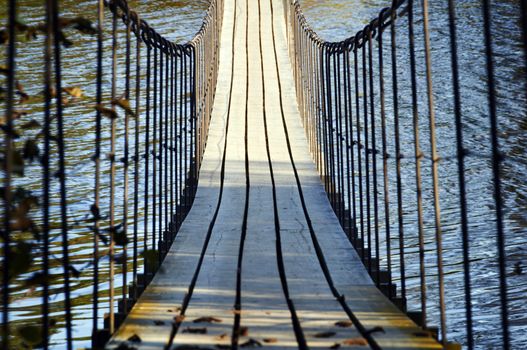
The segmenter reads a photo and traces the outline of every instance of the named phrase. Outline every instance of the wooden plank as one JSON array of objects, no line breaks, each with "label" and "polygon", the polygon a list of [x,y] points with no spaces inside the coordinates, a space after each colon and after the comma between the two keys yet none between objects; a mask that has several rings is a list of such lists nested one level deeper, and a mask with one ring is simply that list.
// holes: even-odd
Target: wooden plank
[{"label": "wooden plank", "polygon": [[[229,115],[223,194],[218,215],[191,300],[183,322],[178,333],[175,337],[172,348],[176,349],[185,346],[213,347],[219,345],[230,346],[234,319],[233,307],[235,302],[236,288],[236,273],[241,231],[245,205],[246,180],[245,167],[245,111],[246,91],[238,87],[246,85],[247,78],[245,49],[247,19],[244,0],[226,3],[225,14],[233,18],[236,9],[236,22],[234,28],[230,27],[226,34],[232,36],[235,29],[234,47],[239,48],[235,53],[232,63],[235,67],[233,77],[232,103],[230,104]],[[206,330],[206,334],[192,333],[192,330],[200,329]],[[195,323],[195,321],[210,319],[212,322]],[[232,50],[232,46],[226,48]]]},{"label": "wooden plank", "polygon": [[[159,271],[133,308],[123,324],[113,336],[107,345],[107,349],[114,349],[133,336],[139,336],[141,343],[134,343],[133,346],[139,349],[160,349],[169,341],[173,319],[178,313],[196,267],[210,222],[214,213],[219,193],[221,161],[223,153],[227,112],[227,105],[231,75],[231,50],[221,49],[220,54],[220,72],[207,144],[201,169],[198,187],[194,203]],[[231,41],[228,28],[233,26],[234,20],[226,9],[224,24],[226,29],[222,35],[222,45],[228,45]]]},{"label": "wooden plank", "polygon": [[[332,293],[326,281],[315,252],[302,208],[293,169],[289,155],[282,120],[280,101],[280,93],[274,53],[273,40],[277,46],[285,46],[285,41],[273,38],[271,8],[269,1],[262,1],[262,18],[266,20],[263,26],[262,39],[264,43],[264,68],[266,79],[266,92],[268,124],[272,126],[268,129],[276,186],[281,229],[282,243],[286,272],[289,288],[307,343],[310,348],[328,348],[338,343],[345,348],[344,340],[354,339],[359,343],[365,343],[360,348],[367,348],[367,344],[355,327],[339,327],[335,325],[349,319]],[[359,268],[349,276],[356,276],[353,280],[360,284],[370,280],[364,274],[364,268]],[[349,250],[349,256],[342,256],[342,265],[351,266],[354,257]],[[296,103],[296,96],[290,100],[283,100],[287,104]],[[283,17],[275,13],[275,18],[281,18],[284,26]],[[273,9],[277,12],[277,2]]]},{"label": "wooden plank", "polygon": [[275,230],[273,210],[272,186],[265,144],[265,137],[263,119],[263,93],[261,63],[259,48],[259,39],[260,35],[258,25],[259,16],[258,1],[251,0],[249,4],[249,22],[253,25],[249,26],[249,67],[248,140],[250,184],[248,224],[242,266],[241,320],[240,325],[247,328],[247,335],[240,337],[239,344],[244,344],[252,339],[258,341],[268,349],[277,349],[296,348],[297,344],[291,321],[291,315],[288,309],[283,292],[278,271],[275,238]]},{"label": "wooden plank", "polygon": [[[275,41],[278,52],[278,67],[280,71],[283,99],[288,102],[284,104],[285,117],[294,160],[299,176],[308,212],[334,282],[339,292],[345,296],[346,303],[366,328],[382,327],[385,331],[372,333],[373,337],[381,348],[386,349],[416,348],[423,349],[438,349],[443,348],[429,336],[425,336],[420,328],[388,300],[372,283],[358,256],[347,239],[330,205],[307,147],[307,141],[296,103],[289,103],[296,100],[296,96],[294,80],[288,55],[287,40],[287,33],[284,25],[282,8],[279,0],[275,2]],[[357,281],[356,272],[360,276]]]}]

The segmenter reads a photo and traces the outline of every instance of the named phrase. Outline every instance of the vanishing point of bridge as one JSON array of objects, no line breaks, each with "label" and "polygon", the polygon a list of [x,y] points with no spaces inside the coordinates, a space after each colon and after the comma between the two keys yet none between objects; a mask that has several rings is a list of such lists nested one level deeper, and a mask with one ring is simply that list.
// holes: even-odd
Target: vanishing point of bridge
[{"label": "vanishing point of bridge", "polygon": [[[3,270],[3,313],[3,349],[16,348],[11,295],[17,291],[18,276],[29,272],[16,267],[27,247],[18,241],[19,234],[40,227],[36,244],[42,252],[36,283],[42,302],[42,321],[31,329],[40,335],[32,346],[47,348],[56,323],[49,314],[58,310],[51,297],[59,294],[64,319],[59,322],[68,349],[73,348],[76,273],[82,275],[70,265],[70,239],[83,230],[79,219],[72,224],[71,199],[76,189],[68,186],[64,96],[76,92],[63,86],[60,60],[66,41],[63,31],[69,26],[97,36],[97,60],[95,118],[93,198],[86,219],[93,242],[88,273],[91,282],[91,348],[96,349],[235,349],[243,347],[318,349],[360,348],[383,349],[456,349],[462,346],[449,341],[447,316],[464,318],[463,340],[469,349],[475,348],[470,274],[469,237],[465,191],[465,158],[459,92],[454,2],[449,2],[454,118],[453,141],[459,166],[460,255],[465,279],[460,285],[464,295],[462,315],[450,315],[445,300],[439,179],[427,0],[416,11],[413,1],[399,0],[382,10],[362,31],[341,42],[325,42],[308,25],[297,1],[267,0],[212,0],[200,32],[187,45],[174,44],[160,35],[122,0],[99,1],[97,26],[78,18],[62,19],[56,0],[46,2],[46,24],[34,30],[45,35],[44,100],[46,107],[42,133],[42,207],[39,218],[29,218],[24,192],[14,192],[19,163],[15,127],[16,96],[24,93],[15,80],[16,30],[30,32],[31,28],[16,24],[16,0],[10,0],[6,102],[5,147]],[[510,347],[500,170],[502,160],[497,137],[491,32],[485,32],[491,131],[499,299],[495,325],[504,348]],[[410,57],[410,83],[403,88],[398,82],[399,49]],[[434,255],[433,283],[427,279],[425,256]],[[413,208],[404,207],[403,192],[409,188],[417,203]],[[406,256],[408,238],[418,253],[412,267]],[[400,113],[399,97],[409,95],[410,114]],[[409,165],[416,178],[408,185],[400,173]],[[434,324],[429,324],[429,303],[438,303]],[[489,25],[491,12],[487,1],[483,1],[483,20]],[[51,269],[51,251],[61,256],[62,265]],[[58,292],[50,288],[52,278],[59,278],[63,288]],[[415,214],[414,227],[408,230],[406,211]],[[416,72],[416,51],[424,63],[422,74]],[[421,309],[411,311],[407,300],[419,300]],[[54,205],[60,218],[58,225],[50,223]],[[431,229],[434,245],[431,251],[424,235]],[[418,80],[425,85],[424,99],[418,96]],[[430,288],[439,296],[437,301],[426,298]],[[433,217],[431,228],[424,225],[424,216]],[[417,275],[419,282],[411,286],[406,283]],[[401,48],[402,38],[410,44]],[[402,134],[412,141],[403,143]]]}]

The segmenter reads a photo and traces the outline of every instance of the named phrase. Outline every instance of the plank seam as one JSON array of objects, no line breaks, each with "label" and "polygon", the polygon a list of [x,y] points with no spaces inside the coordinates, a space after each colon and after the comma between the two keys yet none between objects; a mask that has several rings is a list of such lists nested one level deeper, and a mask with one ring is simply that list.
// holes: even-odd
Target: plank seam
[{"label": "plank seam", "polygon": [[245,158],[245,167],[246,183],[245,202],[238,257],[236,283],[236,294],[234,307],[235,313],[233,330],[231,340],[231,347],[233,350],[237,350],[239,342],[241,317],[241,293],[243,256],[247,232],[248,216],[250,196],[250,179],[249,166],[248,143],[248,114],[249,92],[249,51],[248,47],[249,9],[249,0],[246,0],[246,36],[245,40],[246,62],[246,89],[245,112],[245,132],[244,136]]},{"label": "plank seam", "polygon": [[266,149],[272,186],[273,206],[276,240],[276,250],[278,270],[283,292],[290,312],[295,336],[300,349],[304,350],[309,349],[295,308],[294,303],[290,296],[282,251],[281,234],[280,221],[279,216],[275,181],[269,143],[267,121],[265,90],[265,74],[263,62],[262,34],[261,5],[261,0],[258,0],[259,26],[259,38],[260,60],[262,75],[262,88],[263,94],[262,98],[263,104],[263,121],[264,125]]},{"label": "plank seam", "polygon": [[347,304],[345,300],[345,296],[339,292],[334,283],[321,247],[316,236],[308,210],[306,205],[300,180],[293,156],[289,136],[285,115],[283,101],[283,92],[280,71],[278,65],[278,58],[276,45],[274,6],[271,0],[271,10],[273,43],[273,47],[275,59],[275,65],[277,76],[277,81],[279,93],[279,98],[282,121],[286,142],[291,163],[294,173],[296,183],[304,214],[319,263],[322,269],[327,282],[333,294],[338,301],[345,312],[361,334],[368,342],[373,349],[380,349],[380,347],[363,325]]},{"label": "plank seam", "polygon": [[[185,312],[189,305],[202,265],[219,212],[223,196],[225,174],[226,154],[228,143],[228,136],[231,113],[233,84],[234,78],[235,43],[237,24],[236,18],[237,16],[237,0],[234,0],[234,19],[232,41],[231,77],[230,88],[225,131],[225,137],[220,176],[220,188],[217,205],[212,219],[209,225],[206,237],[195,272],[191,281],[188,292],[185,296],[180,313],[180,316],[185,316]],[[172,330],[169,341],[165,347],[165,350],[169,350],[173,343],[182,322],[175,321]]]}]

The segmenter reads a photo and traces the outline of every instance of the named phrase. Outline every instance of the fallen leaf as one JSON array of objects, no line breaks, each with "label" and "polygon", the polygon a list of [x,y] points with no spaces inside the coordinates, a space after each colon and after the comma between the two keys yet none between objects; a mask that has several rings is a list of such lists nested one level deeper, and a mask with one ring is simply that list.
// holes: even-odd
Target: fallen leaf
[{"label": "fallen leaf", "polygon": [[185,320],[185,316],[183,315],[177,315],[179,316],[174,317],[174,321],[176,324],[180,324],[181,323]]},{"label": "fallen leaf", "polygon": [[223,340],[227,338],[228,338],[228,334],[226,333],[224,333],[214,338],[217,340]]},{"label": "fallen leaf", "polygon": [[354,324],[350,321],[339,321],[335,323],[335,326],[343,328],[348,328],[352,326]]},{"label": "fallen leaf", "polygon": [[182,331],[184,332],[182,333],[197,334],[207,334],[207,328],[196,328],[188,327]]},{"label": "fallen leaf", "polygon": [[192,323],[221,323],[222,321],[223,320],[213,317],[201,317],[192,321],[194,322]]},{"label": "fallen leaf", "polygon": [[277,343],[278,341],[278,339],[276,338],[264,338],[263,341],[265,343]]},{"label": "fallen leaf", "polygon": [[240,327],[237,331],[238,335],[241,336],[246,336],[244,337],[248,336],[249,332],[249,331],[248,327]]},{"label": "fallen leaf", "polygon": [[316,338],[329,338],[334,336],[338,333],[329,331],[327,332],[323,332],[317,333],[313,335]]},{"label": "fallen leaf", "polygon": [[363,338],[349,338],[351,339],[347,339],[342,342],[345,345],[353,345],[366,346],[368,345],[367,341]]}]

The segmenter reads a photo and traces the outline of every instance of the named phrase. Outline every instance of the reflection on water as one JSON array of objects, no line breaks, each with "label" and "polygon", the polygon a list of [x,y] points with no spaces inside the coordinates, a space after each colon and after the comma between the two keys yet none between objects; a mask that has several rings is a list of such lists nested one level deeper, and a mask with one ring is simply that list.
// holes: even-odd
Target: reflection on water
[{"label": "reflection on water", "polygon": [[[498,270],[490,140],[482,15],[480,3],[467,0],[455,1],[458,19],[458,41],[465,147],[471,153],[466,162],[469,220],[475,337],[478,349],[500,348]],[[505,220],[510,319],[513,349],[523,349],[527,335],[526,311],[527,274],[518,275],[513,272],[515,263],[527,264],[527,189],[526,76],[519,23],[516,19],[520,10],[518,1],[493,1],[493,28],[497,86],[497,95],[500,145],[505,158],[502,171],[505,208]],[[448,334],[451,340],[462,342],[465,336],[463,276],[455,135],[447,1],[429,1],[436,119],[438,150],[442,160],[439,168],[445,274]],[[338,0],[324,1],[302,0],[304,12],[314,28],[326,40],[335,41],[343,39],[359,30],[378,14],[379,9],[391,5],[391,0]],[[414,276],[409,282],[410,309],[419,310],[418,252],[415,181],[413,162],[403,160],[403,205],[405,226],[407,275]],[[428,302],[432,312],[427,316],[430,325],[439,325],[439,319],[433,212],[430,163],[428,158],[423,161],[423,192]],[[402,153],[410,155],[413,151],[409,70],[407,20],[401,19],[397,33],[398,55],[399,100],[402,129]],[[417,15],[415,24],[416,48],[421,145],[425,155],[429,150],[427,118],[428,114],[425,79],[422,22]],[[397,228],[395,204],[390,214],[393,230]],[[393,119],[387,118],[388,128],[393,130]],[[392,261],[397,266],[399,260],[396,250]],[[395,188],[390,188],[390,198],[396,198]],[[419,2],[414,2],[418,14],[421,10]],[[386,86],[391,86],[391,77],[386,77]],[[388,102],[387,116],[391,114],[391,102]],[[398,242],[394,239],[391,247],[398,247]],[[387,101],[394,100],[389,90]],[[391,171],[389,175],[393,178],[396,172]],[[393,146],[388,153],[394,154]],[[390,65],[384,68],[390,72]],[[393,131],[388,137],[394,138]]]},{"label": "reflection on water", "polygon": [[[64,112],[66,148],[66,165],[68,200],[69,246],[72,267],[81,272],[80,276],[71,278],[71,302],[73,306],[74,348],[89,347],[91,334],[93,257],[93,234],[86,220],[90,215],[90,207],[94,202],[94,164],[91,160],[94,152],[95,136],[95,115],[94,111],[96,71],[96,42],[93,36],[67,31],[66,36],[73,42],[73,46],[62,51],[63,87],[80,87],[83,93],[82,98],[69,98]],[[169,39],[183,43],[190,39],[200,27],[209,2],[205,0],[186,0],[171,2],[135,1],[129,1],[131,7],[136,9],[143,18]],[[52,181],[50,216],[51,223],[50,262],[50,296],[51,342],[52,348],[60,349],[65,347],[64,317],[63,272],[61,261],[60,214],[59,182]],[[17,120],[17,126],[33,120],[43,121],[43,36],[34,40],[22,43],[17,48],[17,77],[32,100],[16,109],[29,113]],[[40,250],[35,249],[32,266],[28,272],[21,275],[11,287],[10,294],[12,299],[10,311],[11,331],[16,334],[29,324],[41,325],[42,287],[28,288],[24,283],[43,265]],[[96,22],[97,0],[65,0],[60,2],[63,17],[73,17],[82,16]],[[44,16],[43,1],[19,0],[18,5],[19,21],[31,25],[42,23]],[[41,191],[42,168],[35,162],[26,166],[26,176],[15,180],[15,186],[20,185],[38,195]],[[99,274],[102,281],[107,281],[109,260],[105,246],[100,248],[102,257],[99,263]],[[101,282],[99,286],[100,294],[100,315],[108,312],[108,282]],[[108,198],[109,161],[102,161],[102,175],[101,198]],[[111,75],[110,51],[106,50],[103,82],[104,90],[109,91]],[[119,162],[116,167],[117,183],[116,203],[122,204],[123,165]],[[142,237],[143,204],[140,200],[139,217],[139,252],[144,249]],[[102,140],[103,150],[108,148],[109,140],[108,123],[104,121]],[[0,21],[4,26],[7,18],[6,6],[0,6]],[[106,47],[110,46],[109,35],[110,17],[106,16]],[[116,219],[122,217],[122,205],[117,205]],[[107,200],[100,207],[101,213],[108,213]],[[122,275],[116,275],[115,286],[122,285]],[[124,134],[122,122],[117,129],[118,138]],[[10,345],[14,348],[22,348],[18,338]],[[37,129],[32,129],[23,135],[34,137]],[[36,209],[31,215],[37,220],[42,216]],[[118,144],[116,154],[122,154],[124,145]],[[5,62],[5,50],[0,51],[0,61]],[[122,91],[124,82],[120,79],[118,90]],[[122,293],[118,288],[114,294],[119,297]],[[123,71],[119,71],[117,76],[124,77]],[[101,226],[109,225],[102,219]],[[128,198],[133,198],[133,189]],[[120,274],[120,266],[115,273]],[[129,152],[135,152],[132,146]],[[125,66],[120,62],[119,67]]]},{"label": "reflection on water", "polygon": [[[497,269],[489,139],[489,125],[487,116],[481,11],[478,3],[467,0],[456,1],[459,19],[460,37],[459,41],[466,147],[472,154],[467,160],[467,184],[470,218],[473,300],[475,315],[476,341],[480,348],[499,348],[499,332],[496,328],[498,308]],[[525,74],[520,47],[518,24],[509,22],[518,12],[518,1],[495,1],[494,23],[497,75],[498,106],[501,146],[506,158],[503,171],[507,242],[508,273],[518,261],[527,264],[527,171],[527,126],[525,92]],[[432,1],[431,8],[433,54],[439,151],[443,159],[440,166],[441,182],[441,200],[448,313],[448,329],[451,339],[462,342],[465,330],[462,315],[464,311],[462,282],[461,249],[455,153],[455,145],[452,141],[453,112],[450,76],[450,64],[448,50],[446,1]],[[90,161],[94,136],[93,111],[81,101],[73,101],[66,110],[67,164],[67,186],[77,195],[71,200],[69,213],[72,223],[83,220],[93,199],[93,165]],[[312,25],[323,37],[335,42],[358,30],[377,14],[378,9],[390,4],[388,0],[330,0],[324,1],[302,0],[303,8]],[[181,42],[189,39],[199,27],[208,1],[183,0],[171,2],[133,0],[129,4],[162,34],[173,40]],[[72,282],[75,347],[88,346],[91,326],[91,232],[81,227],[71,230],[69,243],[74,266],[83,273]],[[73,34],[74,47],[64,50],[64,86],[81,86],[85,94],[85,100],[93,101],[95,93],[95,44],[93,38]],[[404,198],[405,223],[408,237],[407,254],[409,275],[415,276],[408,285],[411,309],[419,306],[418,294],[416,217],[413,213],[415,197],[412,164],[406,164],[403,169],[405,191]],[[527,275],[511,275],[508,280],[513,340],[515,349],[520,349],[527,332],[526,307]],[[41,40],[19,46],[18,75],[30,95],[38,95],[42,90],[41,70],[43,66]],[[428,282],[429,292],[429,324],[439,324],[438,317],[433,228],[433,209],[429,190],[424,195]],[[12,319],[14,328],[29,322],[39,322],[41,289],[28,290],[18,286],[13,293]],[[96,2],[87,0],[65,0],[61,2],[65,16],[85,16],[95,21]],[[63,347],[62,294],[57,289],[51,302],[52,316],[57,321],[51,343],[57,348]],[[32,25],[43,20],[42,2],[30,0],[20,0],[20,19]],[[60,263],[54,256],[60,256],[61,242],[58,236],[53,239],[51,253],[53,281],[52,289],[60,288],[62,280]],[[410,96],[399,96],[403,126],[410,130]],[[36,175],[18,181],[39,194],[39,167],[35,165],[27,171]],[[30,112],[29,119],[42,119],[42,102],[36,102],[25,107]],[[401,54],[401,84],[408,86],[408,58]],[[427,114],[424,92],[426,87],[420,85],[420,105],[424,121]],[[102,285],[101,313],[107,310],[107,283]],[[5,23],[6,9],[4,5],[0,9],[0,20]],[[430,169],[423,165],[423,177],[430,180]],[[412,149],[411,138],[407,135],[403,146]],[[59,211],[52,210],[52,221],[58,223]],[[407,45],[403,30],[401,30],[400,45]],[[107,275],[107,264],[102,264],[100,274]],[[34,256],[35,267],[41,263],[41,257]],[[423,50],[418,48],[417,57],[422,60]],[[429,146],[424,138],[422,148],[427,150]],[[396,216],[392,213],[392,225],[396,225]],[[430,183],[425,182],[424,187],[430,190]],[[421,66],[417,74],[424,76]],[[58,198],[53,198],[54,203],[57,208]],[[399,261],[396,254],[392,262]],[[5,59],[3,51],[0,58]]]}]

